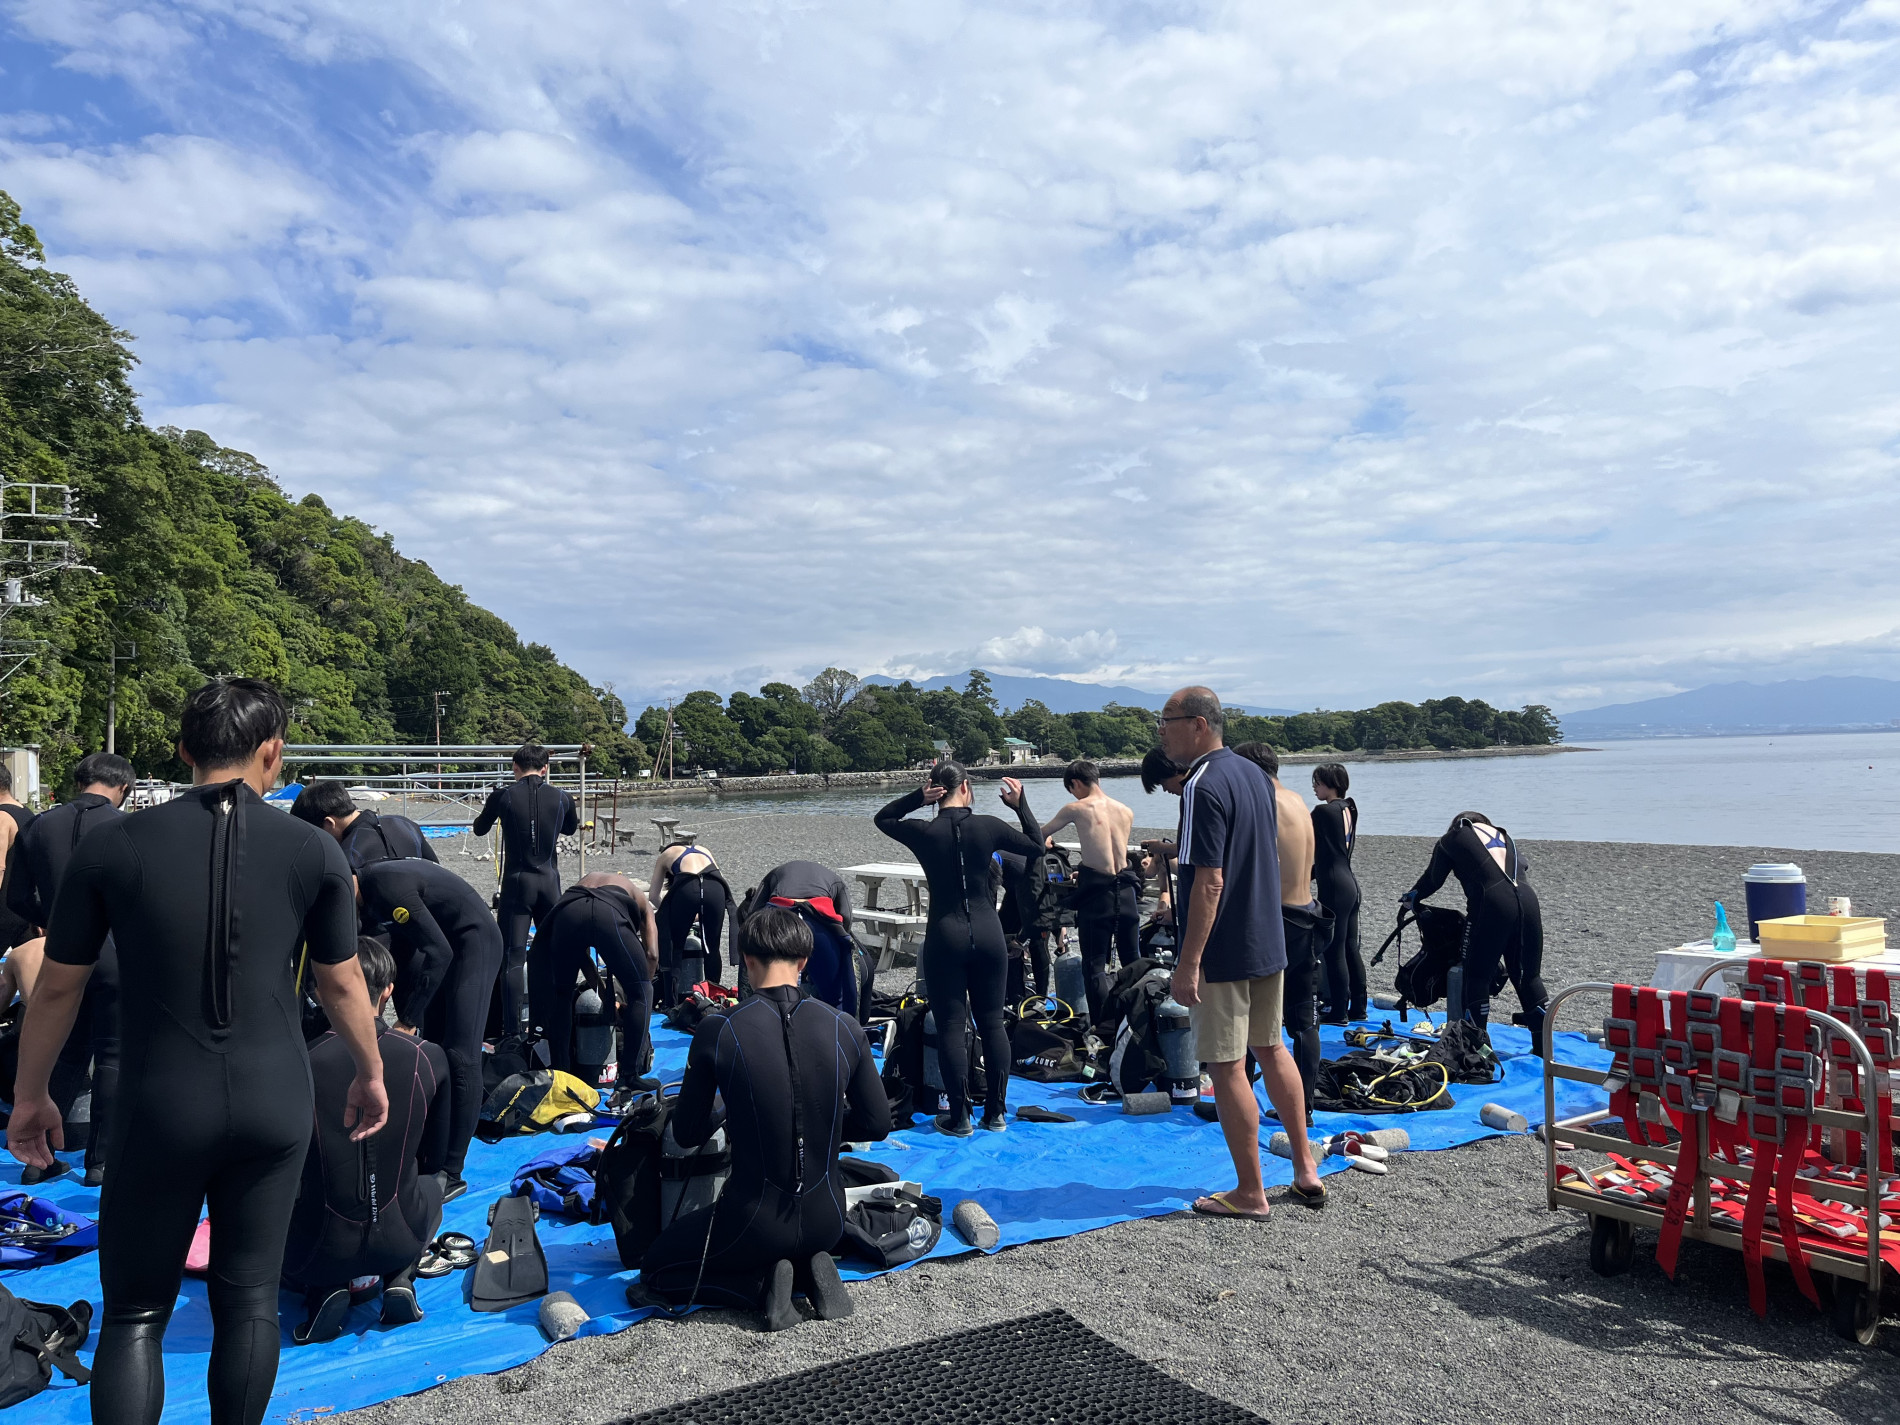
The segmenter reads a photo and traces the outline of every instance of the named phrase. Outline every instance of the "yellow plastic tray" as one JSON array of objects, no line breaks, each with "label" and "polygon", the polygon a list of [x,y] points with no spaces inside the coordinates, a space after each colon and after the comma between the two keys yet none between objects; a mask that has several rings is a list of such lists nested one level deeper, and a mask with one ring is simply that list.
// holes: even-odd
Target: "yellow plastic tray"
[{"label": "yellow plastic tray", "polygon": [[1763,955],[1772,958],[1841,961],[1865,958],[1881,954],[1886,949],[1885,918],[1801,915],[1758,921],[1758,933]]}]

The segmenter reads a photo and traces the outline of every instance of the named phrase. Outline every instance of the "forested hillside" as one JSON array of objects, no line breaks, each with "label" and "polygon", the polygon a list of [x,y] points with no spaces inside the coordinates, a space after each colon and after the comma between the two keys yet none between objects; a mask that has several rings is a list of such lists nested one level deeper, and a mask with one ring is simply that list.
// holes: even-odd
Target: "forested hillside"
[{"label": "forested hillside", "polygon": [[[767,683],[756,696],[740,691],[723,702],[715,691],[693,691],[671,709],[676,765],[679,770],[710,769],[730,774],[890,770],[931,760],[941,741],[960,759],[971,763],[1003,749],[1005,737],[1029,742],[1037,752],[1066,759],[1138,757],[1157,743],[1157,712],[1113,703],[1099,711],[1057,714],[1033,699],[1011,713],[1000,710],[987,674],[973,669],[965,689],[920,691],[907,682],[892,686],[864,684],[848,671],[830,667],[802,689],[783,683]],[[1418,704],[1390,702],[1357,712],[1312,712],[1283,717],[1227,713],[1227,745],[1259,740],[1285,752],[1324,750],[1471,749],[1496,745],[1547,745],[1561,740],[1557,720],[1547,707],[1531,706],[1516,712],[1492,708],[1484,702],[1453,697]],[[667,729],[667,709],[649,706],[635,729],[644,747],[659,748]]]},{"label": "forested hillside", "polygon": [[0,192],[0,470],[8,480],[69,484],[93,526],[61,528],[8,518],[9,538],[73,536],[88,572],[72,570],[29,580],[25,591],[48,602],[10,614],[0,633],[35,653],[0,689],[0,741],[42,744],[46,776],[56,781],[83,752],[103,746],[110,652],[138,652],[118,667],[117,745],[145,774],[183,776],[171,743],[183,698],[210,674],[247,674],[275,682],[294,703],[294,740],[330,742],[430,741],[434,735],[435,693],[444,691],[442,737],[447,742],[585,741],[597,744],[602,768],[631,768],[643,759],[612,689],[593,688],[544,646],[519,642],[514,630],[360,521],[335,514],[314,494],[293,503],[256,460],[203,434],[145,426],[131,384],[130,338],[89,307],[66,276],[47,270],[39,241],[12,200]]}]

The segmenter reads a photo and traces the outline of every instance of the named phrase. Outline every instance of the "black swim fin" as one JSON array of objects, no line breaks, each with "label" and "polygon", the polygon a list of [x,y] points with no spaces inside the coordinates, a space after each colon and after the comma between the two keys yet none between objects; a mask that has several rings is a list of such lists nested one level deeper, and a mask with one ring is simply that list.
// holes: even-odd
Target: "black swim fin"
[{"label": "black swim fin", "polygon": [[538,1209],[525,1197],[505,1197],[496,1202],[490,1209],[491,1230],[483,1249],[468,1273],[470,1309],[480,1312],[502,1311],[548,1294],[549,1278],[546,1259],[534,1227]]}]

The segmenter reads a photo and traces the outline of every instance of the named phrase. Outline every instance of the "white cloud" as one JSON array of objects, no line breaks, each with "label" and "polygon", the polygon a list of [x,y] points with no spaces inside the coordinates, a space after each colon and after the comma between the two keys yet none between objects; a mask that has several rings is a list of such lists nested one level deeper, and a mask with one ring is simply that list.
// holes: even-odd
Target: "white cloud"
[{"label": "white cloud", "polygon": [[325,199],[305,177],[265,157],[248,153],[228,143],[196,137],[157,135],[138,143],[95,150],[58,145],[0,141],[0,184],[48,221],[65,240],[89,252],[183,255],[268,249],[323,213]]},{"label": "white cloud", "polygon": [[893,649],[947,649],[913,659],[1161,684],[1207,678],[1231,696],[1286,705],[1465,692],[1509,700],[1653,687],[1733,666],[1753,647],[1775,667],[1898,672],[1900,412],[1890,392],[1900,285],[1900,118],[1891,4],[1836,17],[1793,0],[1481,0],[1143,12],[951,3],[717,8],[573,2],[559,19],[500,0],[12,0],[6,13],[58,63],[127,87],[126,119],[47,100],[0,120],[0,176],[89,294],[139,336],[148,410],[256,451],[286,482],[374,520],[472,594],[624,691],[717,684],[734,670],[894,666]]}]

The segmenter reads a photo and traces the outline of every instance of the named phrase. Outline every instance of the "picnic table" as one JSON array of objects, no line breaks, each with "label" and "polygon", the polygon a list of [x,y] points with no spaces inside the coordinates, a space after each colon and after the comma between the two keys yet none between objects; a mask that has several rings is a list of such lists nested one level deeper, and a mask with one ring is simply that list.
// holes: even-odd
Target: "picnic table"
[{"label": "picnic table", "polygon": [[[1663,991],[1693,989],[1704,972],[1714,965],[1726,966],[1737,982],[1746,972],[1747,961],[1760,955],[1760,947],[1756,942],[1739,940],[1734,952],[1717,952],[1707,940],[1686,944],[1659,951],[1656,968],[1651,977],[1650,986]],[[1842,962],[1864,973],[1868,969],[1879,969],[1891,975],[1900,975],[1900,955],[1891,949],[1877,956]],[[1720,991],[1720,985],[1712,981],[1708,988]]]},{"label": "picnic table", "polygon": [[862,907],[867,910],[879,910],[879,894],[885,881],[895,881],[903,886],[906,899],[906,911],[914,916],[924,914],[927,879],[921,867],[915,863],[870,863],[842,868],[842,874],[857,879],[863,888]]},{"label": "picnic table", "polygon": [[[843,868],[841,874],[857,879],[863,893],[852,915],[854,933],[860,941],[878,953],[877,968],[880,972],[891,968],[901,953],[913,958],[928,918],[925,913],[926,876],[916,863],[871,863]],[[877,900],[886,881],[894,881],[903,887],[903,908],[880,906]]]}]

